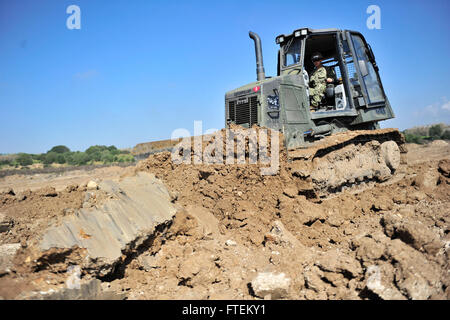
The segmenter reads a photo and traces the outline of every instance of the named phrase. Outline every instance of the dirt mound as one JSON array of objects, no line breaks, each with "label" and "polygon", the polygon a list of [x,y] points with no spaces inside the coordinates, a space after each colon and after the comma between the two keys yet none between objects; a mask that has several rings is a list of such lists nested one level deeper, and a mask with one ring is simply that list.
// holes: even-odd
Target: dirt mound
[{"label": "dirt mound", "polygon": [[435,140],[429,144],[432,146],[437,147],[444,147],[448,145],[448,142],[447,142],[443,140]]},{"label": "dirt mound", "polygon": [[[173,219],[150,243],[132,254],[123,251],[123,262],[107,276],[101,276],[102,288],[125,294],[130,299],[403,299],[450,299],[448,269],[450,213],[449,163],[447,149],[443,148],[440,155],[436,149],[432,160],[412,163],[406,169],[401,179],[355,193],[343,192],[330,199],[308,199],[292,165],[283,153],[280,157],[280,166],[277,175],[261,175],[261,164],[174,164],[169,152],[158,153],[139,163],[135,171],[152,173],[164,183],[170,193],[170,200],[179,209]],[[83,207],[88,189],[75,186],[59,192],[49,188],[17,194],[9,189],[0,196],[0,212],[4,215],[0,224],[7,231],[0,234],[1,244],[16,243],[26,239],[28,245],[37,240],[49,223],[57,223],[64,215]],[[48,289],[65,283],[67,263],[84,259],[85,251],[76,249],[50,252],[36,260],[46,267],[27,270],[18,267],[28,256],[19,252],[15,258],[15,272],[0,276],[0,287],[13,288],[8,297],[24,298],[23,292],[31,290],[30,286]],[[418,159],[427,154],[427,146],[415,150]],[[102,200],[101,191],[97,194],[93,205]],[[88,270],[81,273],[89,279],[88,273],[96,275]]]},{"label": "dirt mound", "polygon": [[174,165],[168,152],[149,157],[138,165],[138,169],[152,172],[165,182],[179,205],[188,209],[178,215],[165,237],[166,241],[159,251],[153,252],[129,265],[123,278],[112,282],[111,286],[118,290],[130,290],[129,298],[169,299],[177,298],[212,299],[254,298],[255,293],[251,286],[252,280],[262,273],[283,273],[292,281],[282,298],[295,299],[445,299],[449,297],[448,256],[449,207],[450,189],[442,170],[446,170],[445,163],[431,162],[410,167],[405,178],[396,183],[380,186],[355,194],[344,193],[332,199],[312,203],[301,194],[301,186],[297,184],[290,171],[290,163],[281,160],[279,175],[262,177],[257,165]]}]

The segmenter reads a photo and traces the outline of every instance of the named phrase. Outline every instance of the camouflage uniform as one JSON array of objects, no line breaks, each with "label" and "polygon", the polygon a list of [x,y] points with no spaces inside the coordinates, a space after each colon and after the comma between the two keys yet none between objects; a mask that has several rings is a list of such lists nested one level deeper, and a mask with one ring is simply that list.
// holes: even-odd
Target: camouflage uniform
[{"label": "camouflage uniform", "polygon": [[317,69],[314,72],[309,81],[314,83],[314,87],[309,89],[311,104],[314,108],[317,108],[323,97],[325,93],[326,87],[326,82],[327,74],[326,69],[322,66]]}]

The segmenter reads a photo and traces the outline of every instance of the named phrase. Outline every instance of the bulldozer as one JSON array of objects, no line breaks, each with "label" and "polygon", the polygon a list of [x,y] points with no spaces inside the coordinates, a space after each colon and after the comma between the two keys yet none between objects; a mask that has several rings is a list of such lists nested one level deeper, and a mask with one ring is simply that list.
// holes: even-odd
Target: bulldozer
[{"label": "bulldozer", "polygon": [[[372,49],[361,33],[349,30],[300,28],[289,34],[282,34],[276,37],[275,41],[278,46],[277,76],[267,77],[264,69],[261,40],[257,34],[250,31],[249,36],[255,43],[257,81],[227,92],[225,96],[225,128],[237,125],[247,128],[254,126],[264,127],[281,132],[284,138],[284,145],[292,168],[292,172],[308,185],[304,190],[321,198],[349,188],[356,189],[375,183],[382,183],[388,181],[394,177],[404,162],[406,150],[404,136],[396,129],[380,129],[379,121],[395,118],[381,81],[378,66]],[[322,65],[326,68],[327,76],[331,81],[327,83],[324,96],[318,107],[312,111],[310,104],[310,77],[314,69],[310,56],[319,51],[323,55]]]}]

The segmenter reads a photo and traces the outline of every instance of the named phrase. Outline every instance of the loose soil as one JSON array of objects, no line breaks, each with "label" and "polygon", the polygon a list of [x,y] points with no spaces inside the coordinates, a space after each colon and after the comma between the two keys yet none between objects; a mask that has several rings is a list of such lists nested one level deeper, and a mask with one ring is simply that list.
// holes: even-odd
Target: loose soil
[{"label": "loose soil", "polygon": [[[250,283],[261,272],[284,273],[290,280],[289,290],[282,299],[450,299],[449,253],[450,243],[450,145],[435,144],[427,146],[408,145],[407,164],[403,177],[394,183],[374,186],[357,193],[343,192],[328,200],[311,200],[302,195],[296,179],[291,173],[289,163],[282,156],[279,175],[262,176],[257,165],[174,165],[168,152],[158,153],[140,162],[134,170],[152,172],[165,183],[179,209],[171,224],[152,245],[124,262],[120,271],[103,280],[103,286],[113,291],[126,293],[128,299],[263,299],[255,295]],[[32,185],[22,177],[12,176],[0,179],[4,191],[0,196],[0,212],[10,219],[13,227],[7,232],[0,233],[0,244],[20,243],[24,246],[16,256],[16,268],[9,274],[0,276],[0,296],[7,298],[21,298],[21,293],[29,290],[47,288],[64,283],[66,267],[41,270],[19,268],[21,259],[26,259],[26,247],[36,242],[44,229],[65,215],[74,213],[84,205],[96,205],[106,197],[99,189],[93,199],[90,195],[86,204],[86,179],[85,173],[60,181],[55,176],[38,176],[40,188],[26,192]],[[132,174],[132,170],[120,168],[113,172],[97,172],[96,180]],[[79,254],[76,250],[69,254]]]}]

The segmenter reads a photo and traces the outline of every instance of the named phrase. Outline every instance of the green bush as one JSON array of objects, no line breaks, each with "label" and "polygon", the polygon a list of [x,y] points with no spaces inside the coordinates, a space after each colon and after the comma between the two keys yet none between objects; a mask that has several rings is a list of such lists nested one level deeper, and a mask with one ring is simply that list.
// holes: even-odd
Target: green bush
[{"label": "green bush", "polygon": [[130,154],[119,154],[121,155],[117,155],[115,159],[116,162],[124,163],[125,162],[133,162],[135,161],[134,157]]},{"label": "green bush", "polygon": [[5,159],[1,159],[3,160],[0,160],[0,166],[11,166],[12,164],[12,160]]},{"label": "green bush", "polygon": [[105,163],[110,163],[114,161],[114,155],[109,151],[103,151],[101,154],[100,160],[104,162]]},{"label": "green bush", "polygon": [[27,166],[33,164],[33,159],[31,155],[29,154],[23,153],[19,153],[17,158],[16,160],[19,165],[23,166]]},{"label": "green bush", "polygon": [[406,142],[409,143],[423,144],[424,142],[422,136],[420,136],[412,134],[406,134],[405,137]]},{"label": "green bush", "polygon": [[77,152],[72,155],[72,164],[75,165],[86,165],[90,160],[89,155],[84,152]]},{"label": "green bush", "polygon": [[433,125],[435,126],[431,126],[429,130],[429,136],[430,136],[435,139],[438,138],[440,138],[442,134],[442,127],[439,125]]},{"label": "green bush", "polygon": [[100,153],[104,151],[109,149],[106,146],[102,145],[94,145],[96,146],[92,146],[85,150],[85,152],[89,155],[96,153],[102,154]]},{"label": "green bush", "polygon": [[58,153],[60,154],[57,154],[56,158],[56,162],[60,164],[62,164],[66,163],[66,159],[64,155],[65,154]]},{"label": "green bush", "polygon": [[42,154],[44,153],[40,154],[33,154],[31,155],[33,159],[34,160],[38,162],[43,162],[46,156],[46,154]]},{"label": "green bush", "polygon": [[110,146],[107,148],[108,150],[113,156],[121,153],[120,150],[119,150],[113,145],[111,146]]},{"label": "green bush", "polygon": [[441,139],[448,140],[450,140],[450,130],[445,130],[443,134],[441,135]]},{"label": "green bush", "polygon": [[57,162],[58,154],[59,153],[53,152],[48,152],[45,156],[43,163],[46,164],[51,165],[49,164],[55,163]]},{"label": "green bush", "polygon": [[71,150],[67,147],[63,145],[57,145],[59,146],[54,146],[52,149],[47,152],[48,153],[53,152],[62,154],[63,153],[71,152],[69,151]]}]

